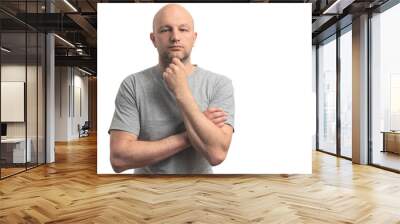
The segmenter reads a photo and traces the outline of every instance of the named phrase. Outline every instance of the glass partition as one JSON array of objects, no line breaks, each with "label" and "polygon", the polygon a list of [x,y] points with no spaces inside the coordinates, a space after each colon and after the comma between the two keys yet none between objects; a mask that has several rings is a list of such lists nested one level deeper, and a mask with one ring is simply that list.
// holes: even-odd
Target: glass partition
[{"label": "glass partition", "polygon": [[38,37],[36,32],[28,32],[27,35],[27,72],[27,97],[26,101],[27,105],[26,109],[27,111],[27,139],[28,147],[27,149],[31,151],[30,155],[31,157],[27,164],[28,168],[32,167],[37,165],[37,148],[38,150],[37,143],[37,121],[38,123],[37,116],[38,116],[37,109],[38,102],[37,101],[37,97],[38,88],[37,90],[38,68],[37,64],[38,62],[38,52],[37,45]]},{"label": "glass partition", "polygon": [[400,65],[399,61],[400,55],[400,34],[398,31],[398,26],[400,19],[400,3],[382,13],[373,15],[371,19],[372,58],[371,87],[371,102],[372,106],[371,117],[372,123],[371,127],[372,143],[372,163],[376,165],[400,171]]},{"label": "glass partition", "polygon": [[318,48],[318,111],[318,149],[327,152],[336,154],[336,84],[336,36],[331,36],[325,43],[321,43]]},{"label": "glass partition", "polygon": [[2,137],[0,147],[0,177],[1,179],[39,165],[45,163],[45,60],[46,58],[45,47],[46,42],[45,35],[35,28],[26,23],[19,21],[16,17],[24,16],[26,12],[31,13],[44,13],[44,1],[1,1],[0,6],[4,9],[15,11],[10,14],[0,11],[0,44],[1,48],[0,65],[1,96],[0,103]]},{"label": "glass partition", "polygon": [[26,41],[26,32],[12,33],[3,33],[1,35],[1,45],[2,49],[1,56],[1,118],[2,129],[1,150],[1,178],[26,170],[26,161],[30,162],[31,155],[29,149],[29,143],[26,142],[26,100],[26,76],[27,72],[26,59],[27,54]]},{"label": "glass partition", "polygon": [[348,26],[343,32],[340,37],[340,120],[341,124],[340,127],[341,129],[340,134],[341,144],[340,151],[342,156],[350,158],[352,157],[352,37],[351,26]]}]

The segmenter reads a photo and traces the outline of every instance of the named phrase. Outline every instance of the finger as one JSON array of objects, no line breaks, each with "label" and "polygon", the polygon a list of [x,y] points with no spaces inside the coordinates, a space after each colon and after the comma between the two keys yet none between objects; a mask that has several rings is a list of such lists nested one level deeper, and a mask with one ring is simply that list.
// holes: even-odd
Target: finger
[{"label": "finger", "polygon": [[212,108],[208,108],[207,111],[211,112],[222,111],[222,109],[213,107]]},{"label": "finger", "polygon": [[203,112],[206,117],[207,118],[212,121],[212,120],[220,117],[224,117],[222,116],[217,116],[219,115],[215,116],[216,115],[207,111],[206,111],[204,112]]},{"label": "finger", "polygon": [[226,116],[227,116],[225,113],[220,111],[221,112],[214,112],[210,114],[210,117],[215,118]]},{"label": "finger", "polygon": [[167,67],[165,70],[165,72],[170,73],[168,74],[173,74],[173,72],[171,68]]},{"label": "finger", "polygon": [[179,58],[176,57],[173,57],[172,62],[174,64],[178,65],[178,66],[183,63],[181,61]]},{"label": "finger", "polygon": [[168,68],[169,68],[176,73],[179,69],[180,68],[176,65],[172,63],[171,63]]},{"label": "finger", "polygon": [[218,127],[221,127],[225,124],[226,120],[225,118],[225,120],[223,119],[221,120],[217,121],[219,120],[211,120],[212,123]]},{"label": "finger", "polygon": [[173,64],[174,64],[183,69],[184,67],[184,65],[180,59],[176,57],[175,56],[172,60]]},{"label": "finger", "polygon": [[221,122],[217,123],[214,123],[217,127],[222,128],[225,124],[225,122]]},{"label": "finger", "polygon": [[225,117],[219,117],[221,118],[217,118],[212,120],[214,122],[212,123],[218,124],[219,123],[224,122],[228,119]]},{"label": "finger", "polygon": [[213,119],[210,117],[210,113],[209,113],[205,111],[206,112],[203,112],[207,119],[208,118],[209,120]]},{"label": "finger", "polygon": [[228,117],[224,115],[217,115],[211,114],[209,115],[210,119],[217,119],[223,117]]},{"label": "finger", "polygon": [[221,108],[210,108],[212,113],[219,112],[224,113],[222,114],[228,115],[228,113],[227,113]]},{"label": "finger", "polygon": [[163,79],[165,80],[167,78],[168,74],[167,72],[163,72],[162,76],[163,74]]}]

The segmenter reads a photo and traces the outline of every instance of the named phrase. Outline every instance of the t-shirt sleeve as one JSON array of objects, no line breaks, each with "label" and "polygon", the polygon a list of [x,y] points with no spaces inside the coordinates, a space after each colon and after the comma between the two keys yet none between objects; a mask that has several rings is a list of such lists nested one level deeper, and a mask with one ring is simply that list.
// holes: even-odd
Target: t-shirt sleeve
[{"label": "t-shirt sleeve", "polygon": [[234,116],[235,112],[234,91],[232,81],[228,78],[222,75],[220,80],[216,83],[210,103],[209,107],[215,107],[220,108],[228,114],[227,118],[228,119],[224,122],[229,125],[234,129]]},{"label": "t-shirt sleeve", "polygon": [[136,98],[135,85],[135,81],[133,77],[128,77],[121,84],[115,100],[115,109],[111,124],[108,133],[112,130],[119,130],[129,132],[138,136],[140,131],[140,120]]}]

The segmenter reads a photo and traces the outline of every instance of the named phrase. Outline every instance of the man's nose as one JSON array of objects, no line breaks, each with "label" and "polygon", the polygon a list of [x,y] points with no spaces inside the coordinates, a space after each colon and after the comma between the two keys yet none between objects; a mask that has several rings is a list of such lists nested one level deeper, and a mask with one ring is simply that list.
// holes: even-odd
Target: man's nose
[{"label": "man's nose", "polygon": [[180,40],[180,36],[178,30],[173,30],[171,33],[170,41],[171,40],[173,42],[179,42]]}]

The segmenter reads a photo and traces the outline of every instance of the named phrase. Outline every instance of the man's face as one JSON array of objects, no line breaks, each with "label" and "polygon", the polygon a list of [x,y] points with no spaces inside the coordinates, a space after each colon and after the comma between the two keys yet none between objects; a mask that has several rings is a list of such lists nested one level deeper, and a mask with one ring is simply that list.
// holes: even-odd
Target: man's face
[{"label": "man's face", "polygon": [[171,63],[173,57],[178,57],[184,64],[190,57],[191,51],[194,43],[196,39],[197,35],[193,28],[193,22],[191,16],[186,12],[179,8],[172,7],[164,9],[155,19],[154,24],[154,29],[152,34],[151,32],[151,39],[154,45],[157,49],[162,63],[167,64]]}]

